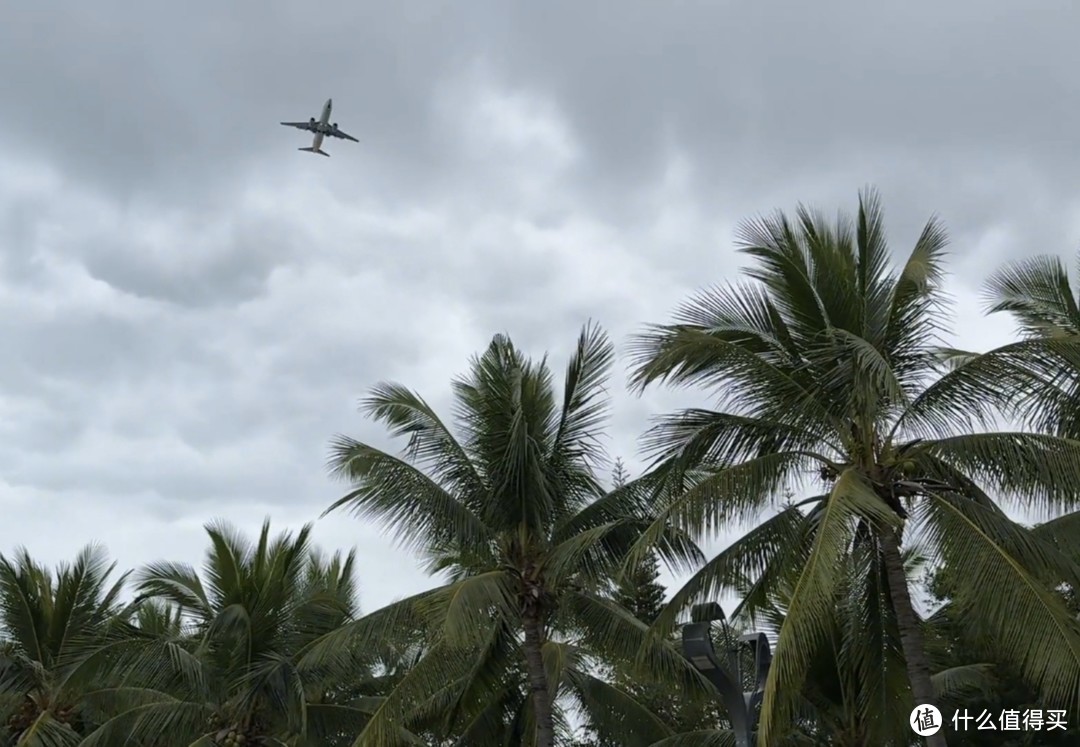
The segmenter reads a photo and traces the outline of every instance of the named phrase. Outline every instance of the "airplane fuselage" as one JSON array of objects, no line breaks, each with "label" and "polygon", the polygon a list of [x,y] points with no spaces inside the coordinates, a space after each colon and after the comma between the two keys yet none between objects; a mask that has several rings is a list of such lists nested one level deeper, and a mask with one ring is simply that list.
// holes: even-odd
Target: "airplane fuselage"
[{"label": "airplane fuselage", "polygon": [[320,150],[324,137],[322,130],[326,128],[329,124],[332,108],[332,99],[328,99],[324,105],[318,124],[320,129],[315,135],[313,139],[312,148],[317,151]]}]

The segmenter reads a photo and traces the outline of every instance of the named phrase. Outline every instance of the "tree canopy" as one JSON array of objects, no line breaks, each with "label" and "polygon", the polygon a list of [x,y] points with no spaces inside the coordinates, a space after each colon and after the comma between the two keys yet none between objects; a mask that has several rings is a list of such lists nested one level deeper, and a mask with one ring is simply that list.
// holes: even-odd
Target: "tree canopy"
[{"label": "tree canopy", "polygon": [[[909,747],[914,705],[936,704],[947,723],[928,745],[1077,745],[1077,730],[1019,729],[1012,737],[951,727],[953,713],[1080,714],[1080,296],[1059,258],[1034,257],[997,268],[986,280],[986,313],[1016,322],[1016,340],[990,351],[961,351],[950,338],[945,229],[931,219],[908,250],[893,255],[878,195],[864,190],[853,213],[831,219],[804,207],[743,223],[738,247],[748,261],[739,278],[692,294],[667,323],[648,325],[630,341],[630,390],[639,394],[664,384],[698,391],[699,406],[653,415],[635,468],[607,452],[616,347],[596,322],[582,326],[561,373],[498,333],[452,382],[449,402],[426,399],[401,382],[377,383],[361,402],[361,414],[384,430],[384,442],[337,436],[331,442],[327,471],[344,485],[322,521],[371,521],[393,535],[436,580],[433,587],[375,609],[360,608],[363,573],[355,551],[325,552],[311,543],[312,525],[273,534],[268,519],[253,538],[221,521],[208,522],[203,567],[167,558],[118,575],[104,548],[89,546],[51,569],[20,547],[0,554],[0,747],[389,747],[410,745],[524,747],[698,747],[736,744],[735,724],[714,687],[682,650],[680,632],[695,605],[734,599],[715,630],[717,652],[735,652],[744,631],[765,632],[774,650],[755,739],[764,747]],[[662,583],[667,573],[684,576],[675,589]],[[723,534],[730,540],[716,551],[704,551]]]}]

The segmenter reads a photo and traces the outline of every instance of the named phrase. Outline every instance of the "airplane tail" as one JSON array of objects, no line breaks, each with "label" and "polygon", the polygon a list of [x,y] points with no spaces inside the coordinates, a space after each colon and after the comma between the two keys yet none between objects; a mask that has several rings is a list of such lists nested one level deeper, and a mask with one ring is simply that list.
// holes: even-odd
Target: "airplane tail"
[{"label": "airplane tail", "polygon": [[325,152],[320,149],[318,149],[311,147],[302,147],[297,150],[303,151],[317,153],[327,157],[329,157],[329,154]]}]

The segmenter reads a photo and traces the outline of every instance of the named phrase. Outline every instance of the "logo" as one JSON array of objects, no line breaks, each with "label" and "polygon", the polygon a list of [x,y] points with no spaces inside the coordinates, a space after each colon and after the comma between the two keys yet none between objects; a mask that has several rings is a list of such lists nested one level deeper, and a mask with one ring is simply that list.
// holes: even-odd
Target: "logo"
[{"label": "logo", "polygon": [[940,711],[936,707],[927,704],[917,706],[912,712],[911,717],[909,722],[912,726],[913,731],[920,736],[928,736],[936,734],[942,728],[942,719]]}]

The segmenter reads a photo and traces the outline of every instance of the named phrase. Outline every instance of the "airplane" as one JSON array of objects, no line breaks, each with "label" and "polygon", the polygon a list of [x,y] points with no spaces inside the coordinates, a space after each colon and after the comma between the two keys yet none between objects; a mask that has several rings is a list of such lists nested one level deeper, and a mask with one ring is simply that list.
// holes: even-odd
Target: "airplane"
[{"label": "airplane", "polygon": [[357,139],[339,130],[337,122],[330,124],[329,120],[332,108],[332,99],[328,99],[323,107],[321,115],[318,121],[313,117],[306,122],[281,122],[282,125],[289,126],[315,133],[311,147],[302,147],[297,150],[317,153],[329,158],[329,154],[320,149],[325,136],[337,137],[359,143]]}]

